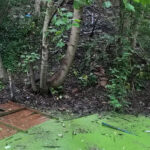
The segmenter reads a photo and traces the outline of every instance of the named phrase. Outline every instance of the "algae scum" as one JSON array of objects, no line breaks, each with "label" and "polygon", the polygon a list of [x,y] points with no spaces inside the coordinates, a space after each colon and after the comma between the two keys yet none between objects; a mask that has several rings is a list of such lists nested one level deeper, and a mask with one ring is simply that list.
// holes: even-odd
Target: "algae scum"
[{"label": "algae scum", "polygon": [[[14,135],[8,138],[6,138],[0,141],[0,150],[150,150],[150,118],[142,116],[137,117],[129,115],[122,115],[116,114],[112,115],[100,116],[97,114],[93,115],[75,119],[66,121],[50,120],[44,123],[39,125],[32,128],[26,133],[21,132]],[[108,126],[103,126],[102,123],[106,123],[111,126],[123,129],[122,131],[112,128]],[[130,133],[123,132],[123,131],[126,131]]]}]

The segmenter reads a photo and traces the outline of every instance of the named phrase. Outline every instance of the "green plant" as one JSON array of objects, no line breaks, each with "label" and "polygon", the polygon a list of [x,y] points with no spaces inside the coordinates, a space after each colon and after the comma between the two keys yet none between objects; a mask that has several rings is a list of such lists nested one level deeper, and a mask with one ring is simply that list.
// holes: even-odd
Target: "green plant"
[{"label": "green plant", "polygon": [[[8,16],[6,16],[2,23],[0,25],[0,51],[2,56],[3,62],[3,64],[5,68],[10,70],[13,72],[19,72],[20,70],[20,68],[18,68],[18,64],[20,61],[20,56],[26,52],[30,53],[35,51],[37,52],[40,47],[40,43],[39,40],[41,29],[41,24],[38,24],[37,26],[37,22],[35,18],[34,17],[30,18],[26,18],[25,15],[25,11],[28,11],[30,10],[22,4],[26,4],[29,2],[26,0],[10,0],[9,6],[13,8],[12,9]],[[17,8],[22,7],[19,9]],[[23,8],[25,7],[25,10]]]},{"label": "green plant", "polygon": [[113,59],[111,67],[109,70],[109,74],[111,79],[109,80],[109,84],[106,86],[108,91],[108,96],[110,100],[110,104],[112,105],[114,109],[122,109],[129,104],[126,99],[128,95],[128,93],[133,91],[135,90],[139,90],[142,86],[143,78],[145,81],[146,77],[148,80],[148,77],[146,71],[144,71],[146,67],[145,65],[139,63],[136,59],[134,55],[134,50],[132,50],[132,49],[129,42],[124,39],[122,39],[123,47],[123,51],[122,53],[117,55],[115,59]]},{"label": "green plant", "polygon": [[1,41],[0,49],[2,52],[3,61],[5,68],[6,68],[13,71],[17,71],[18,64],[20,61],[20,55],[22,55],[27,49],[29,50],[31,49],[33,45],[29,44],[28,40],[30,39],[24,37],[27,36],[28,32],[28,31],[23,30],[22,32],[21,26],[17,27],[13,29],[12,30],[12,26],[9,25],[2,28],[0,30],[3,30],[3,32],[7,32],[7,29],[11,29],[8,32],[8,38],[7,35],[6,33],[5,35],[7,38],[3,37],[2,33],[0,36],[2,40]]},{"label": "green plant", "polygon": [[97,84],[97,76],[92,73],[91,73],[88,75],[85,74],[80,77],[79,76],[79,80],[82,86],[87,87],[88,86],[92,86],[96,84]]},{"label": "green plant", "polygon": [[0,81],[0,91],[4,89],[5,87],[2,81]]},{"label": "green plant", "polygon": [[93,1],[94,0],[75,0],[74,2],[74,6],[77,10],[78,9],[81,7],[87,6],[91,4]]},{"label": "green plant", "polygon": [[56,88],[50,88],[51,94],[54,95],[59,95],[60,96],[63,92],[63,86],[60,86]]},{"label": "green plant", "polygon": [[29,68],[29,65],[34,63],[36,61],[40,59],[40,58],[39,54],[38,54],[34,52],[30,53],[25,53],[21,55],[22,63],[17,64],[25,71],[23,72],[28,72]]},{"label": "green plant", "polygon": [[[111,53],[114,53],[115,55],[112,54],[112,60],[110,64],[111,64],[108,73],[110,76],[109,84],[107,86],[108,94],[109,100],[110,98],[110,103],[114,109],[122,109],[127,106],[128,106],[127,97],[130,92],[134,92],[136,90],[140,90],[143,86],[144,80],[150,79],[149,78],[149,67],[148,67],[150,63],[149,59],[150,57],[148,50],[149,40],[149,28],[146,26],[149,26],[150,22],[144,17],[142,16],[147,16],[149,11],[149,9],[133,2],[130,5],[127,0],[124,0],[123,2],[126,9],[122,8],[123,17],[120,18],[120,25],[123,26],[119,29],[123,32],[117,37],[116,35],[115,46],[116,44],[116,49]],[[127,19],[127,24],[125,23],[126,21]]]},{"label": "green plant", "polygon": [[114,109],[120,109],[127,105],[128,104],[126,100],[128,92],[131,90],[132,90],[132,84],[130,81],[131,76],[134,69],[134,65],[132,64],[133,54],[133,50],[131,49],[130,42],[124,38],[122,36],[121,40],[122,40],[123,49],[121,53],[120,54],[120,49],[117,50],[119,50],[119,54],[117,51],[117,56],[113,59],[111,68],[109,69],[109,73],[111,77],[110,81],[109,79],[109,83],[107,86],[108,92],[108,96],[110,100],[110,104],[112,105]]},{"label": "green plant", "polygon": [[73,72],[74,76],[77,77],[78,77],[79,73],[78,71],[74,69]]},{"label": "green plant", "polygon": [[71,28],[72,24],[72,16],[73,16],[72,12],[70,12],[65,8],[62,8],[58,9],[58,15],[55,15],[52,20],[52,25],[48,31],[48,35],[50,32],[53,36],[52,42],[55,43],[57,42],[56,47],[57,49],[57,47],[61,48],[65,46],[64,39],[64,38],[68,38],[67,37],[65,34],[65,32],[69,30]]}]

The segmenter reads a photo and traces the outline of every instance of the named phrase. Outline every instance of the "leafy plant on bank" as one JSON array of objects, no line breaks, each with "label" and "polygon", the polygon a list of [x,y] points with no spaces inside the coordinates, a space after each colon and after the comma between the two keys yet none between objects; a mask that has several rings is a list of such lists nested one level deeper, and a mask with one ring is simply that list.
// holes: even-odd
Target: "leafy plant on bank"
[{"label": "leafy plant on bank", "polygon": [[[125,33],[116,38],[120,39],[118,44],[117,42],[116,54],[115,58],[113,58],[112,64],[110,70],[109,68],[109,72],[110,78],[108,86],[107,84],[108,96],[110,100],[110,103],[114,109],[118,109],[122,110],[123,108],[128,106],[127,97],[129,93],[136,90],[140,90],[143,86],[144,80],[150,79],[149,78],[149,67],[150,61],[149,56],[150,56],[147,50],[147,45],[149,42],[149,38],[144,38],[150,35],[147,35],[147,34],[149,30],[148,26],[149,26],[149,21],[145,18],[141,17],[141,13],[145,13],[144,11],[148,12],[147,8],[134,3],[130,4],[129,4],[127,0],[124,0],[125,9],[124,12],[126,16],[130,18],[132,15],[132,20],[128,20],[128,26],[126,26],[126,28]],[[136,45],[134,47],[132,44],[133,38],[136,38]],[[146,4],[146,1],[138,0],[139,1],[134,0],[137,2],[141,2]],[[148,25],[147,27],[143,23],[145,20]],[[136,18],[139,16],[140,20]],[[136,22],[137,26],[135,26],[135,20]],[[145,37],[142,39],[143,35]],[[138,36],[134,37],[136,35]],[[135,33],[136,30],[136,34]]]},{"label": "leafy plant on bank", "polygon": [[[22,63],[17,64],[20,65],[18,66],[22,68],[24,72],[29,72],[29,65],[34,63],[38,60],[40,59],[40,55],[34,52],[30,53],[25,53],[21,55]],[[34,68],[36,67],[35,65]]]},{"label": "leafy plant on bank", "polygon": [[110,99],[110,103],[115,109],[119,109],[127,105],[126,99],[128,91],[131,90],[131,86],[129,82],[129,78],[132,72],[131,59],[132,54],[130,50],[128,50],[123,52],[122,56],[119,57],[119,56],[114,59],[113,62],[113,66],[114,67],[110,68],[109,72],[111,76],[111,80],[110,78],[109,83],[107,86],[108,91],[108,95]]},{"label": "leafy plant on bank", "polygon": [[136,90],[140,90],[140,89],[145,86],[143,85],[145,80],[149,80],[150,79],[149,70],[150,66],[149,62],[143,64],[135,57],[136,51],[131,48],[130,43],[123,38],[122,40],[123,42],[123,51],[121,55],[118,54],[113,60],[112,63],[112,65],[108,72],[110,76],[109,84],[107,86],[108,94],[109,100],[110,98],[110,103],[114,109],[123,109],[124,107],[128,107],[129,102],[127,102],[127,98],[128,94],[135,91]]},{"label": "leafy plant on bank", "polygon": [[4,86],[3,82],[0,81],[0,91],[2,91],[3,90],[5,86]]},{"label": "leafy plant on bank", "polygon": [[83,75],[78,78],[80,82],[80,84],[84,87],[92,86],[97,84],[97,76],[92,73],[91,73],[88,75],[85,74]]}]

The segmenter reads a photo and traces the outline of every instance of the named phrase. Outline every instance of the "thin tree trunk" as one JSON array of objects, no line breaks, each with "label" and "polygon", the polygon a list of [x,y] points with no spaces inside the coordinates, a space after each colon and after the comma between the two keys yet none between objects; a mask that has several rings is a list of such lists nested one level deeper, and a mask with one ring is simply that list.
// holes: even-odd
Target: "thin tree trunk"
[{"label": "thin tree trunk", "polygon": [[[73,25],[71,31],[70,39],[68,45],[65,57],[62,62],[61,68],[52,76],[48,82],[51,85],[49,86],[55,87],[59,86],[64,80],[68,72],[74,58],[75,54],[78,44],[80,33],[80,27],[75,26]],[[82,8],[78,9],[74,9],[74,11],[73,24],[75,24],[77,23],[76,20],[81,20],[82,12]]]},{"label": "thin tree trunk", "polygon": [[35,14],[36,16],[40,16],[40,8],[41,0],[35,0]]},{"label": "thin tree trunk", "polygon": [[14,94],[13,85],[12,75],[10,71],[7,71],[8,75],[9,82],[10,94],[12,100],[14,98]]},{"label": "thin tree trunk", "polygon": [[4,79],[5,75],[3,65],[1,55],[0,53],[0,79]]},{"label": "thin tree trunk", "polygon": [[47,1],[45,0],[41,0],[41,4],[43,8],[44,6],[44,9],[47,5]]},{"label": "thin tree trunk", "polygon": [[139,34],[138,29],[139,29],[140,21],[143,17],[144,13],[143,10],[140,15],[137,17],[138,16],[134,16],[134,18],[132,19],[134,19],[132,27],[133,32],[132,35],[131,41],[131,45],[133,49],[133,51],[136,47],[138,34]]},{"label": "thin tree trunk", "polygon": [[133,51],[136,47],[137,41],[138,31],[137,30],[138,26],[137,24],[135,31],[133,31],[133,35],[131,41],[131,46],[133,49]]},{"label": "thin tree trunk", "polygon": [[48,61],[49,53],[48,49],[47,34],[49,24],[51,21],[54,15],[57,11],[57,8],[65,1],[63,0],[59,0],[57,3],[57,5],[54,4],[54,0],[51,0],[53,1],[47,3],[47,8],[44,22],[43,29],[42,48],[43,46],[42,51],[42,56],[41,65],[40,80],[40,91],[43,92],[47,92],[48,90],[47,81],[47,77]]},{"label": "thin tree trunk", "polygon": [[48,90],[47,83],[46,85],[47,80],[47,76],[48,60],[48,56],[49,54],[48,49],[47,34],[48,27],[50,20],[53,15],[53,11],[52,11],[54,8],[53,9],[54,3],[53,1],[50,2],[48,2],[47,7],[45,18],[43,28],[43,32],[42,45],[43,49],[42,47],[42,57],[41,66],[40,81],[40,88],[41,92],[45,92],[43,91],[47,92]]},{"label": "thin tree trunk", "polygon": [[29,66],[30,74],[30,78],[32,89],[34,92],[37,92],[37,87],[36,86],[34,73],[33,66],[31,63]]}]

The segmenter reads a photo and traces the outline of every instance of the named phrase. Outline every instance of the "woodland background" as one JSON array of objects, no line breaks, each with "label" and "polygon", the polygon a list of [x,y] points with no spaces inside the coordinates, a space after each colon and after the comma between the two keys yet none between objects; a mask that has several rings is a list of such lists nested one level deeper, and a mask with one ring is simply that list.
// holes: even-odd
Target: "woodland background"
[{"label": "woodland background", "polygon": [[149,90],[150,86],[150,49],[150,5],[148,0],[114,0],[110,1],[102,0],[51,0],[0,0],[0,91],[0,103],[3,103],[11,99],[17,102],[40,109],[44,111],[48,110],[78,113],[81,115],[101,111],[112,110],[131,113],[150,113],[150,94]]}]

